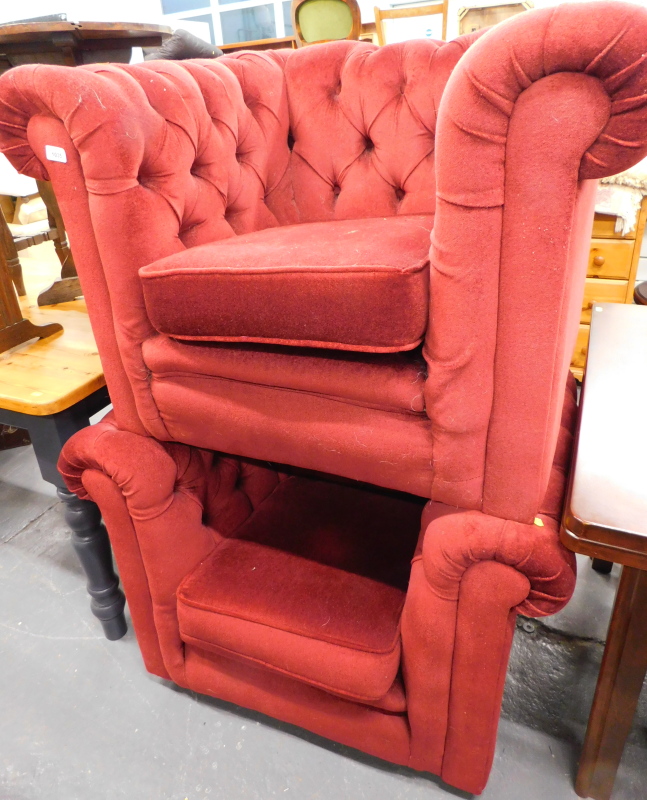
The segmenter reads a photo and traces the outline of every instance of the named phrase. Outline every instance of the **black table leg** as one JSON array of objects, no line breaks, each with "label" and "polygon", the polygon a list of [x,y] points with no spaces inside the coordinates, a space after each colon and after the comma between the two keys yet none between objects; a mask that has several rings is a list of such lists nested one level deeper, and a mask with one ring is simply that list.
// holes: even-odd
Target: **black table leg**
[{"label": "black table leg", "polygon": [[127,628],[124,613],[125,599],[114,570],[110,543],[97,506],[92,501],[81,500],[68,491],[56,466],[63,445],[74,433],[90,424],[90,417],[107,406],[110,400],[106,389],[101,389],[64,411],[47,416],[35,416],[0,409],[0,422],[27,429],[30,435],[42,477],[57,487],[57,494],[65,504],[65,518],[72,531],[72,543],[88,580],[87,589],[92,598],[91,611],[101,621],[106,639],[115,640],[125,635]]},{"label": "black table leg", "polygon": [[72,543],[86,575],[88,579],[87,589],[92,598],[91,603],[92,613],[100,620],[106,639],[117,640],[124,636],[127,630],[124,614],[125,598],[119,587],[119,580],[114,571],[110,543],[106,530],[101,520],[101,514],[96,504],[86,500],[81,500],[67,489],[57,488],[57,495],[65,505],[65,519],[72,531]]},{"label": "black table leg", "polygon": [[592,569],[596,571],[601,574],[610,574],[612,570],[613,566],[613,562],[597,558],[592,558]]}]

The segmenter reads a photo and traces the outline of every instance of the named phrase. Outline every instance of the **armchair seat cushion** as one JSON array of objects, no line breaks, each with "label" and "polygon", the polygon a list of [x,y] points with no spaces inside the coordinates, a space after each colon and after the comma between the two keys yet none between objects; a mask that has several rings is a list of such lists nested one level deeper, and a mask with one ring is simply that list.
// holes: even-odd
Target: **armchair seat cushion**
[{"label": "armchair seat cushion", "polygon": [[400,667],[400,617],[407,588],[410,562],[418,538],[422,503],[415,498],[295,476],[285,479],[232,537],[224,539],[207,559],[188,575],[177,591],[181,638],[189,645],[259,665],[342,696],[371,704],[391,692]]},{"label": "armchair seat cushion", "polygon": [[149,319],[157,331],[178,339],[294,345],[383,353],[410,350],[421,344],[428,322],[429,247],[433,216],[415,215],[310,223],[272,228],[191,248],[143,267],[139,272]]}]

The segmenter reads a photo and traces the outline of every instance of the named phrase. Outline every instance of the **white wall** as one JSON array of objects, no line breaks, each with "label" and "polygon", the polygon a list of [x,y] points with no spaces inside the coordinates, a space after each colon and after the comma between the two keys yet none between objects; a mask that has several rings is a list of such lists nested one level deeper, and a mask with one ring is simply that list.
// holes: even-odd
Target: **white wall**
[{"label": "white wall", "polygon": [[134,22],[164,23],[161,11],[161,0],[0,0],[0,22],[7,22],[17,19],[27,19],[33,17],[61,13],[66,13],[70,21]]}]

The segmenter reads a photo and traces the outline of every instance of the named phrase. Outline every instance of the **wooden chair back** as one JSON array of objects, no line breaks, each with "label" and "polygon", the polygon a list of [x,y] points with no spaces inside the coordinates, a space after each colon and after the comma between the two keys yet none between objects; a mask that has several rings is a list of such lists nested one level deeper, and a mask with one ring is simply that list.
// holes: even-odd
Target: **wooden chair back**
[{"label": "wooden chair back", "polygon": [[403,8],[382,9],[374,7],[376,30],[379,44],[383,46],[386,42],[383,19],[395,19],[442,14],[442,39],[446,41],[447,31],[448,7],[448,0],[441,0],[443,1],[429,5]]},{"label": "wooden chair back", "polygon": [[361,32],[361,14],[357,0],[292,0],[292,21],[297,47],[328,41],[345,39],[358,40]]}]

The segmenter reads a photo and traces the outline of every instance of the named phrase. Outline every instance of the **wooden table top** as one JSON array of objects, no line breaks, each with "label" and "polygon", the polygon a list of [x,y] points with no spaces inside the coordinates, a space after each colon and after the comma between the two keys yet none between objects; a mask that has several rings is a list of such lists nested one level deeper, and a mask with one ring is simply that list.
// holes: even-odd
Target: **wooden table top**
[{"label": "wooden table top", "polygon": [[59,21],[57,22],[19,23],[0,26],[0,74],[22,64],[35,63],[70,66],[106,62],[129,63],[133,46],[150,47],[159,46],[172,35],[171,27],[138,23],[73,22]]},{"label": "wooden table top", "polygon": [[591,332],[585,381],[581,401],[581,414],[577,452],[570,493],[566,506],[561,537],[565,545],[573,550],[638,568],[647,568],[647,426],[644,421],[647,404],[647,306],[601,303],[593,306]]},{"label": "wooden table top", "polygon": [[100,39],[104,40],[140,38],[149,36],[172,35],[171,27],[161,25],[138,23],[104,22],[79,22],[59,21],[57,22],[41,22],[0,25],[0,45],[48,41],[53,34],[68,33],[81,40]]},{"label": "wooden table top", "polygon": [[106,384],[84,300],[80,299],[54,306],[38,308],[36,304],[37,287],[32,290],[29,271],[24,270],[29,299],[21,301],[24,315],[38,325],[56,321],[63,325],[63,332],[43,340],[34,340],[0,354],[0,408],[37,416],[48,415],[67,409]]}]

